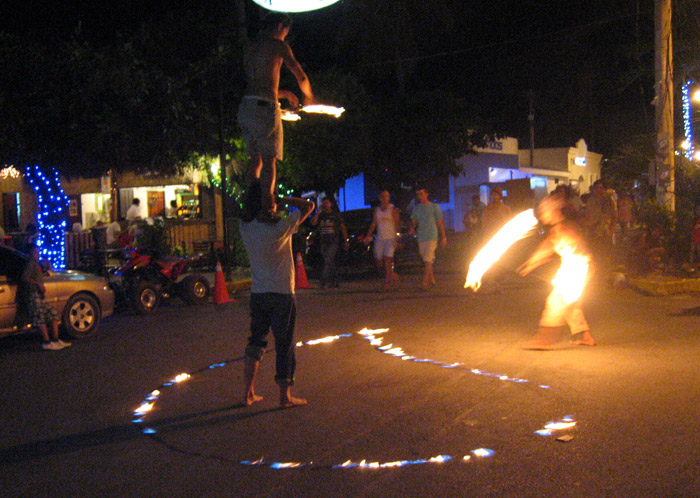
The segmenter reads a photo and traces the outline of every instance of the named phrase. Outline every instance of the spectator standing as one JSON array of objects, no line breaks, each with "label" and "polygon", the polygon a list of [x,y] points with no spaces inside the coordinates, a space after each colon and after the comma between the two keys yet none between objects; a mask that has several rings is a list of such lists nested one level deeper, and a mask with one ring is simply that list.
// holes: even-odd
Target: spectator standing
[{"label": "spectator standing", "polygon": [[128,210],[127,209],[126,219],[131,225],[134,221],[142,219],[140,211],[140,198],[133,198],[132,203]]},{"label": "spectator standing", "polygon": [[[491,189],[489,204],[485,207],[482,216],[482,231],[481,246],[485,245],[493,236],[499,230],[512,218],[512,212],[510,206],[504,203],[502,191],[498,186]],[[504,276],[502,271],[494,269],[484,277],[483,284],[484,290],[489,289],[493,292],[502,292],[502,287],[500,281]]]},{"label": "spectator standing", "polygon": [[[306,399],[292,397],[291,392],[296,367],[294,335],[296,315],[294,268],[292,249],[292,235],[297,232],[299,226],[313,210],[314,203],[303,199],[290,197],[279,200],[296,209],[284,218],[274,222],[254,218],[240,223],[240,232],[250,263],[252,282],[250,302],[251,322],[251,332],[245,352],[244,373],[245,388],[244,405],[249,406],[263,399],[254,392],[255,381],[260,361],[267,346],[266,337],[271,329],[275,340],[276,362],[275,382],[279,385],[280,407],[284,408],[306,404]],[[260,183],[256,182],[250,189],[247,201],[259,206],[261,194]],[[275,211],[277,203],[272,203]]]},{"label": "spectator standing", "polygon": [[321,282],[321,287],[338,287],[339,283],[339,279],[336,264],[336,259],[337,251],[341,242],[341,238],[346,251],[349,247],[347,230],[337,207],[330,197],[325,197],[321,202],[321,206],[313,218],[311,222],[313,226],[318,226],[320,233],[320,243],[323,260],[323,268]]},{"label": "spectator standing", "polygon": [[[39,247],[32,243],[28,252],[30,257],[21,277],[21,285],[25,288],[19,293],[28,297],[28,307],[32,326],[40,330],[43,342],[41,349],[55,351],[72,345],[59,339],[58,320],[56,313],[52,306],[45,301],[46,290],[43,279],[43,272],[39,260]],[[48,326],[51,326],[51,335],[49,337]]]},{"label": "spectator standing", "polygon": [[634,203],[634,199],[630,192],[624,191],[619,194],[617,206],[618,220],[621,230],[621,236],[624,237],[633,224],[635,207]]},{"label": "spectator standing", "polygon": [[501,188],[495,187],[491,189],[490,198],[490,202],[484,209],[481,217],[482,231],[484,242],[488,241],[512,216],[511,208],[503,202],[503,194]]},{"label": "spectator standing", "polygon": [[382,190],[378,196],[379,204],[373,211],[373,215],[372,220],[365,238],[365,244],[369,245],[372,241],[372,236],[376,228],[377,236],[374,241],[373,250],[374,256],[378,269],[384,273],[384,281],[382,289],[384,291],[388,290],[393,282],[398,282],[398,276],[394,271],[394,253],[396,246],[396,242],[397,232],[400,226],[399,210],[394,205],[390,203],[390,193],[386,190]]},{"label": "spectator standing", "polygon": [[446,233],[442,217],[442,213],[438,205],[429,201],[429,192],[423,187],[416,188],[416,197],[418,202],[411,213],[412,226],[411,233],[417,233],[418,239],[419,251],[425,266],[422,282],[420,286],[421,290],[428,290],[435,285],[435,280],[433,266],[435,258],[435,252],[438,246],[438,235],[440,248],[446,247],[447,243]]},{"label": "spectator standing", "polygon": [[583,223],[584,233],[592,253],[594,265],[598,268],[599,276],[604,277],[609,272],[611,261],[610,257],[613,249],[613,237],[617,221],[617,211],[612,197],[607,193],[605,185],[602,180],[597,180],[591,188],[590,194],[587,199],[583,217]]}]

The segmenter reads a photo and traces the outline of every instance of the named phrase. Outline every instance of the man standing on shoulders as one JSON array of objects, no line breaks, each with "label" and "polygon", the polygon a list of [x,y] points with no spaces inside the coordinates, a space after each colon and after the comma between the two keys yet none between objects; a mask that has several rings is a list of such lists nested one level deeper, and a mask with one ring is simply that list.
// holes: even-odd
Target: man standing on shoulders
[{"label": "man standing on shoulders", "polygon": [[242,130],[249,156],[248,169],[248,182],[257,181],[262,182],[262,209],[261,216],[271,219],[275,215],[271,213],[276,181],[276,160],[283,160],[283,132],[279,99],[286,99],[293,110],[299,107],[298,97],[290,91],[279,89],[281,67],[283,62],[295,77],[302,93],[304,105],[314,104],[315,100],[309,80],[285,39],[289,32],[292,21],[286,14],[274,13],[265,17],[262,23],[261,31],[256,41],[246,43],[244,50],[244,65],[247,81],[247,87],[238,112],[238,123]]},{"label": "man standing on shoulders", "polygon": [[[255,182],[249,188],[246,218],[240,222],[240,232],[250,263],[252,282],[250,301],[251,323],[251,332],[245,352],[244,376],[245,384],[244,402],[247,407],[263,399],[255,393],[254,386],[259,363],[267,346],[266,337],[271,329],[275,340],[276,362],[275,382],[279,385],[280,407],[285,408],[306,404],[306,399],[292,397],[291,393],[296,365],[294,335],[296,317],[295,284],[294,279],[295,273],[292,249],[292,235],[297,232],[299,226],[314,209],[314,203],[305,199],[289,197],[278,199],[294,209],[288,216],[273,222],[257,219],[262,193],[260,183]],[[271,212],[276,212],[277,203],[273,202]]]},{"label": "man standing on shoulders", "polygon": [[438,233],[440,237],[439,244],[441,248],[446,247],[447,241],[446,234],[441,211],[438,205],[429,201],[429,192],[423,187],[416,188],[416,195],[418,202],[411,215],[412,225],[411,234],[416,233],[417,230],[419,250],[425,266],[423,279],[420,288],[423,290],[428,290],[435,285],[435,279],[433,269],[433,265],[435,258],[435,254],[438,244]]}]

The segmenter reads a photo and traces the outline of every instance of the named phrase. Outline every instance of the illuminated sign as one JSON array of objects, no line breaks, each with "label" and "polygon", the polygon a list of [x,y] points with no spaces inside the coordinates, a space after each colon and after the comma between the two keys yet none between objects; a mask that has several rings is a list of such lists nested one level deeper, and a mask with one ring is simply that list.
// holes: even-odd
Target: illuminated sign
[{"label": "illuminated sign", "polygon": [[262,7],[269,10],[283,12],[303,12],[317,10],[331,5],[337,2],[339,0],[252,0],[257,4]]},{"label": "illuminated sign", "polygon": [[576,157],[574,160],[574,164],[578,166],[586,166],[586,158],[584,157]]}]

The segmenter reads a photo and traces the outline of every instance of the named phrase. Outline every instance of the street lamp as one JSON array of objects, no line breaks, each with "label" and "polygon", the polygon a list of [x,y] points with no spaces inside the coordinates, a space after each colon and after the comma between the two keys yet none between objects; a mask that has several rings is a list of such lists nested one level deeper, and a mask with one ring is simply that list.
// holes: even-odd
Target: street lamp
[{"label": "street lamp", "polygon": [[269,10],[283,12],[303,12],[317,10],[331,5],[337,2],[339,0],[252,0],[257,4],[262,7]]}]

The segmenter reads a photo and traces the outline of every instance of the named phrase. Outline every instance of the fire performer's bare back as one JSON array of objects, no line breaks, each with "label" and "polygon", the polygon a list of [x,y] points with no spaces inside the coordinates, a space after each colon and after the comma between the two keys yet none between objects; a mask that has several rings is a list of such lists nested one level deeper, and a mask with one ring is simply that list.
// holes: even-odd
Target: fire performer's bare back
[{"label": "fire performer's bare back", "polygon": [[249,43],[244,53],[244,66],[247,78],[247,84],[246,95],[261,97],[274,101],[278,101],[278,89],[280,77],[281,66],[284,61],[285,53],[292,53],[285,41],[267,38],[263,38],[254,42]]}]

